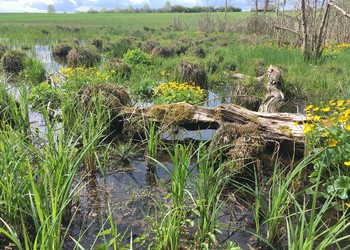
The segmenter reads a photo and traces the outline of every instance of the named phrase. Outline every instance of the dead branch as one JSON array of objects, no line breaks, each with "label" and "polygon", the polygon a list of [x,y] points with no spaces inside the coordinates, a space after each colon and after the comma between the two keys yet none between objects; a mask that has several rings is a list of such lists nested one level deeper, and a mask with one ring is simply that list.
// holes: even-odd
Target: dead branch
[{"label": "dead branch", "polygon": [[348,13],[340,7],[332,2],[333,1],[328,1],[327,3],[328,5],[333,7],[340,11],[345,17],[350,18],[350,14]]},{"label": "dead branch", "polygon": [[299,32],[293,30],[288,28],[282,27],[275,25],[275,29],[285,30],[295,34],[299,36],[300,37],[301,37],[301,33],[300,35]]}]

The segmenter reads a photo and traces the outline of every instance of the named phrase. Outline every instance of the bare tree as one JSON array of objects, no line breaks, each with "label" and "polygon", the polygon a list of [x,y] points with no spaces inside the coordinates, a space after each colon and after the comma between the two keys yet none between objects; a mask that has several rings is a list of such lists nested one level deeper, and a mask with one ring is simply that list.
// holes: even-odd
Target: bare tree
[{"label": "bare tree", "polygon": [[[304,58],[306,60],[319,58],[322,54],[323,50],[323,45],[325,41],[329,27],[328,23],[330,16],[331,11],[331,7],[333,7],[342,13],[345,17],[350,17],[350,15],[347,13],[340,7],[331,0],[299,0],[299,6],[295,9],[300,13],[296,17],[296,21],[294,27],[288,27],[285,23],[283,24],[280,20],[284,20],[285,14],[282,18],[277,18],[277,23],[275,27],[280,30],[291,32],[298,35],[298,37],[301,41],[301,46]],[[280,13],[276,10],[277,15]],[[284,5],[286,2],[284,0]]]}]

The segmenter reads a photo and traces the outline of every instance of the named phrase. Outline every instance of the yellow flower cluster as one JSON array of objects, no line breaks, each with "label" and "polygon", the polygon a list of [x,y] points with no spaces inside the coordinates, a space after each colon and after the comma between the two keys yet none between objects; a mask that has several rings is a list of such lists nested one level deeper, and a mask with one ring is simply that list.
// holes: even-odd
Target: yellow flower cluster
[{"label": "yellow flower cluster", "polygon": [[170,82],[166,83],[163,83],[157,86],[154,90],[154,97],[158,98],[158,103],[167,103],[182,102],[187,102],[191,104],[195,104],[204,101],[206,97],[206,92],[198,86],[196,86],[193,84],[185,82],[185,83]]},{"label": "yellow flower cluster", "polygon": [[325,55],[335,54],[339,54],[347,50],[350,50],[350,44],[346,43],[340,43],[342,44],[333,45],[329,44],[324,46],[324,50],[323,51]]},{"label": "yellow flower cluster", "polygon": [[84,80],[82,81],[94,82],[98,82],[96,81],[102,82],[106,82],[110,81],[113,75],[113,70],[110,72],[102,72],[98,71],[95,67],[85,68],[87,67],[79,67],[75,68],[70,67],[66,68],[62,68],[58,71],[67,79],[65,80],[70,80],[74,79],[75,81]]},{"label": "yellow flower cluster", "polygon": [[[305,110],[307,118],[304,124],[304,134],[311,134],[324,138],[327,146],[331,148],[336,147],[341,144],[343,145],[349,143],[348,140],[350,137],[350,100],[332,100],[326,103],[321,103],[320,107],[312,105],[308,105]],[[344,161],[343,164],[350,167],[350,161]]]}]

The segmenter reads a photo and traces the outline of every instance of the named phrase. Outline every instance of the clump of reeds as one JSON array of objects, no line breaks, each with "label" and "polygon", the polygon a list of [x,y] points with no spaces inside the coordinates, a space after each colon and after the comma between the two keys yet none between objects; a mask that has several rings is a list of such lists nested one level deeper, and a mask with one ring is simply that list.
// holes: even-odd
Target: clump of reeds
[{"label": "clump of reeds", "polygon": [[68,66],[72,67],[83,66],[88,67],[92,67],[101,60],[101,56],[100,55],[96,49],[92,47],[79,47],[71,49],[67,55],[67,62]]},{"label": "clump of reeds", "polygon": [[25,62],[26,54],[22,51],[16,50],[6,51],[2,58],[2,65],[4,70],[9,73],[17,73],[23,70],[25,66]]},{"label": "clump of reeds", "polygon": [[[123,122],[121,118],[119,117],[120,113],[120,109],[125,106],[129,106],[131,104],[131,100],[128,94],[125,89],[114,84],[102,83],[85,87],[80,90],[77,94],[78,101],[81,106],[83,113],[93,113],[97,103],[101,101],[105,111],[110,112],[111,121],[110,128],[111,132],[114,131],[121,131]],[[100,95],[101,100],[97,98]]]},{"label": "clump of reeds", "polygon": [[95,46],[99,51],[102,51],[103,45],[103,41],[100,39],[94,39],[91,44]]},{"label": "clump of reeds", "polygon": [[150,41],[146,41],[146,42],[142,44],[141,48],[143,52],[151,54],[149,53],[152,53],[153,49],[158,46],[159,46],[159,43],[158,42]]},{"label": "clump of reeds", "polygon": [[124,78],[130,78],[131,74],[131,69],[128,64],[127,64],[123,61],[121,59],[115,58],[111,58],[113,59],[109,59],[105,64],[106,68],[117,76]]},{"label": "clump of reeds", "polygon": [[156,46],[152,51],[152,55],[155,56],[159,56],[164,58],[168,58],[173,56],[174,54],[173,50],[170,49],[170,48],[162,46]]},{"label": "clump of reeds", "polygon": [[7,46],[1,43],[0,44],[0,60],[2,57],[8,49]]},{"label": "clump of reeds", "polygon": [[[212,141],[212,145],[216,148],[223,147],[223,153],[230,161],[234,160],[235,162],[234,173],[241,173],[254,162],[257,160],[265,148],[266,142],[263,137],[258,130],[258,125],[254,123],[250,123],[245,125],[229,123],[222,123],[219,129],[218,129],[214,138]],[[249,174],[251,171],[249,167]]]},{"label": "clump of reeds", "polygon": [[200,65],[192,63],[187,62],[183,62],[178,66],[179,77],[181,80],[181,82],[192,82],[199,86],[203,88],[206,88],[207,84],[207,75],[205,69]]},{"label": "clump of reeds", "polygon": [[54,47],[52,52],[54,56],[65,61],[68,54],[70,50],[71,50],[76,47],[77,47],[77,44],[73,42],[61,42]]}]

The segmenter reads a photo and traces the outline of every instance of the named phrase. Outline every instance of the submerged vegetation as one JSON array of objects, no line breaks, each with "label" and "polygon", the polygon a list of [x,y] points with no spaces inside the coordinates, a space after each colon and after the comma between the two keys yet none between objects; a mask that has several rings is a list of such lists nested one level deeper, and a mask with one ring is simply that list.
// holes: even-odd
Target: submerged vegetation
[{"label": "submerged vegetation", "polygon": [[[340,41],[324,44],[324,53],[320,60],[304,60],[298,45],[277,43],[273,34],[258,34],[247,29],[261,16],[264,22],[271,14],[233,13],[185,13],[124,14],[56,14],[5,14],[0,16],[0,75],[0,249],[249,249],[345,249],[349,246],[350,136],[349,65],[349,45]],[[249,101],[251,107],[258,107],[265,93],[263,81],[257,80],[265,75],[269,65],[277,65],[283,77],[281,87],[286,99],[283,110],[304,113],[306,118],[302,125],[307,144],[304,157],[286,159],[266,141],[254,121],[245,125],[221,123],[213,138],[198,141],[181,137],[184,132],[178,125],[186,123],[196,110],[196,106],[230,101],[242,104]],[[41,58],[37,52],[43,44],[49,47],[49,54]],[[125,110],[141,115],[124,117]],[[152,106],[145,111],[132,106]],[[272,152],[262,157],[266,149]],[[239,33],[244,26],[247,32]]]}]

